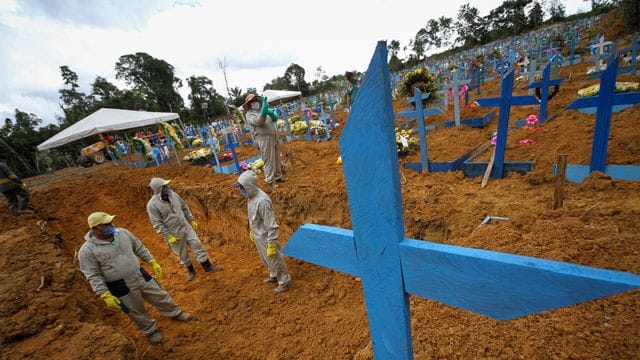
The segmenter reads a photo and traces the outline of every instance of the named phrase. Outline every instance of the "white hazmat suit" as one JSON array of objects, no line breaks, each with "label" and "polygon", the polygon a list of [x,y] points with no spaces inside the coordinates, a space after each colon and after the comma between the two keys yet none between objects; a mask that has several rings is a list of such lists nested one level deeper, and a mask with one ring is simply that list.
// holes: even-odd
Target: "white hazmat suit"
[{"label": "white hazmat suit", "polygon": [[[169,180],[154,178],[150,181],[150,186],[154,192],[153,197],[148,201],[147,210],[152,226],[159,234],[165,238],[170,248],[179,258],[182,265],[188,268],[190,273],[194,272],[191,258],[188,252],[188,246],[195,253],[197,261],[201,264],[206,271],[216,271],[222,268],[218,266],[214,267],[210,264],[209,257],[196,233],[189,222],[195,219],[186,204],[178,194],[168,189],[167,200],[162,199],[162,192],[163,186],[169,183]],[[167,240],[172,236],[178,239],[175,243],[171,243]]]},{"label": "white hazmat suit", "polygon": [[276,124],[265,116],[261,118],[259,111],[253,110],[249,110],[245,115],[247,122],[254,127],[254,137],[256,144],[260,150],[260,154],[264,162],[265,180],[271,185],[275,184],[275,181],[279,181],[283,179],[282,174],[282,170],[280,156],[280,149],[277,137],[277,131]]},{"label": "white hazmat suit", "polygon": [[[270,197],[258,187],[258,179],[255,173],[251,171],[245,171],[238,179],[238,183],[246,190],[248,199],[248,216],[250,228],[253,233],[254,241],[261,260],[267,267],[269,271],[270,279],[277,279],[280,288],[287,290],[291,281],[291,277],[289,273],[283,256],[280,250],[278,235],[279,226],[276,222],[275,215]],[[267,248],[269,243],[275,244],[277,250],[275,255],[271,256],[267,256]]]},{"label": "white hazmat suit", "polygon": [[150,263],[154,258],[148,250],[134,234],[123,228],[117,228],[112,241],[98,239],[90,230],[85,236],[85,242],[81,247],[78,253],[80,269],[86,277],[95,293],[100,296],[108,291],[119,299],[128,309],[128,315],[147,337],[157,330],[157,323],[145,309],[144,300],[149,301],[163,316],[174,318],[182,313],[180,307],[174,303],[170,295],[140,266],[139,257],[144,261]]}]

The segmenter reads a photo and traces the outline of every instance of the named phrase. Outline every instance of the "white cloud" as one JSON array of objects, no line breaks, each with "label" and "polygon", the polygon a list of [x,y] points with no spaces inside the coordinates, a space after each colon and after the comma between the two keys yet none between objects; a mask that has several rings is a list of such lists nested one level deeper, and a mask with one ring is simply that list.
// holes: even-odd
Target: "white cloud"
[{"label": "white cloud", "polygon": [[[175,66],[177,76],[184,79],[192,75],[203,75],[211,78],[218,92],[225,94],[224,80],[217,64],[218,59],[226,58],[230,86],[263,88],[264,84],[281,75],[291,63],[297,63],[307,70],[306,80],[312,80],[316,68],[321,65],[328,75],[338,74],[351,69],[365,70],[377,40],[398,39],[403,47],[430,18],[442,16],[455,17],[459,7],[468,1],[458,0],[437,3],[414,0],[326,1],[310,6],[291,0],[278,0],[267,3],[251,0],[236,2],[221,1],[163,0],[141,1],[117,0],[63,0],[51,1],[29,0],[0,0],[0,51],[3,55],[0,70],[3,85],[0,89],[0,112],[13,112],[14,108],[35,113],[47,122],[55,122],[55,114],[61,115],[56,98],[63,85],[59,70],[60,65],[67,65],[80,76],[81,91],[90,92],[89,85],[99,75],[123,87],[123,82],[115,81],[115,63],[121,55],[144,51]],[[499,0],[471,2],[484,15],[500,4]],[[575,12],[578,6],[585,6],[581,0],[567,1],[567,13]],[[180,91],[186,102],[188,89],[184,86]]]}]

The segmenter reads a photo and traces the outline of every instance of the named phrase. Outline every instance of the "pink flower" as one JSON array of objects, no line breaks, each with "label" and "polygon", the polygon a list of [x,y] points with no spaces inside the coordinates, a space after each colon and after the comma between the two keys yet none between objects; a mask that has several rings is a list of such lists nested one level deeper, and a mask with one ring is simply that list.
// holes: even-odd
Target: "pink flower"
[{"label": "pink flower", "polygon": [[538,115],[532,114],[526,118],[526,124],[530,126],[532,126],[538,123],[539,121]]},{"label": "pink flower", "polygon": [[492,146],[495,146],[497,142],[497,135],[494,135],[492,136],[490,141]]},{"label": "pink flower", "polygon": [[250,168],[250,166],[245,162],[247,161],[241,161],[239,165],[241,169],[246,170]]},{"label": "pink flower", "polygon": [[528,145],[533,144],[536,142],[532,139],[524,139],[519,141],[519,144],[524,145]]}]

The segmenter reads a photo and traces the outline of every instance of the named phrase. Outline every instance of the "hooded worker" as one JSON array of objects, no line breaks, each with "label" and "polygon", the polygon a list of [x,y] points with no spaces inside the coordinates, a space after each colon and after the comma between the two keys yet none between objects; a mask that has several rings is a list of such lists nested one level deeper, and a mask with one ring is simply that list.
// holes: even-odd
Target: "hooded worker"
[{"label": "hooded worker", "polygon": [[282,254],[278,238],[278,233],[279,227],[276,220],[272,202],[270,197],[258,187],[258,177],[253,171],[249,170],[241,174],[237,182],[231,186],[238,187],[242,195],[248,199],[248,217],[250,229],[250,236],[255,244],[260,258],[263,263],[269,269],[269,277],[262,282],[265,284],[277,283],[278,285],[274,292],[281,293],[289,289],[291,282],[291,278]]},{"label": "hooded worker", "polygon": [[188,252],[188,247],[195,253],[197,261],[201,264],[205,272],[215,272],[221,270],[223,266],[213,266],[210,261],[209,257],[195,231],[198,229],[199,225],[190,211],[187,205],[179,195],[171,190],[168,186],[171,180],[166,180],[159,178],[152,178],[149,184],[154,193],[153,197],[149,201],[147,205],[147,210],[152,226],[166,241],[173,252],[179,257],[181,264],[187,268],[188,272],[188,281],[192,280],[196,275],[191,258]]},{"label": "hooded worker", "polygon": [[264,162],[265,180],[272,187],[278,187],[277,182],[284,182],[285,180],[282,174],[282,168],[280,158],[280,150],[277,135],[277,129],[276,125],[277,117],[273,111],[268,108],[267,98],[258,96],[255,94],[250,94],[245,97],[245,102],[242,106],[246,113],[245,117],[248,123],[254,127],[254,139],[260,151],[260,155]]},{"label": "hooded worker", "polygon": [[109,308],[119,309],[127,314],[152,344],[160,343],[163,339],[157,328],[157,322],[149,315],[144,305],[144,300],[152,304],[162,315],[178,321],[188,321],[194,317],[190,314],[182,311],[180,307],[174,303],[172,298],[140,264],[138,258],[150,264],[156,277],[161,277],[163,273],[162,269],[149,251],[133,233],[123,228],[116,228],[112,223],[115,216],[102,212],[91,213],[88,219],[89,231],[85,236],[85,242],[81,247],[78,253],[80,269],[86,277],[95,293],[103,299]]},{"label": "hooded worker", "polygon": [[30,196],[30,194],[27,189],[26,185],[23,180],[14,173],[4,162],[0,161],[0,190],[7,199],[10,205],[10,209],[14,215],[19,215],[25,213],[31,213],[32,211],[27,208]]}]

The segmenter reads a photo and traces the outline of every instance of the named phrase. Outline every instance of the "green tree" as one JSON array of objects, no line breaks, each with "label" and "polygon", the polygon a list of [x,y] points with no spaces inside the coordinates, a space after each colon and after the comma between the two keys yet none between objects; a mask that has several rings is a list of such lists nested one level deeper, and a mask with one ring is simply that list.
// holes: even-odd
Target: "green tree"
[{"label": "green tree", "polygon": [[[192,76],[187,79],[187,83],[190,89],[190,93],[188,97],[191,103],[190,114],[193,119],[202,119],[201,113],[206,116],[211,115],[213,116],[225,114],[224,99],[221,95],[219,95],[213,86],[212,80],[204,76]],[[204,110],[202,104],[206,104]]]},{"label": "green tree", "polygon": [[97,76],[92,85],[92,95],[95,100],[99,102],[106,103],[113,101],[121,96],[122,92],[113,84],[108,81],[103,77]]},{"label": "green tree", "polygon": [[389,60],[389,70],[392,72],[396,72],[401,70],[403,65],[402,61],[394,54],[393,53]]},{"label": "green tree", "polygon": [[50,125],[38,130],[36,128],[43,122],[37,115],[28,113],[15,109],[15,122],[7,117],[5,123],[0,129],[0,147],[2,153],[9,154],[8,159],[12,168],[19,174],[23,176],[35,175],[37,167],[35,160],[35,156],[37,149],[37,145],[41,143],[59,131],[59,128],[55,125]]},{"label": "green tree", "polygon": [[542,25],[543,24],[544,14],[541,4],[537,1],[535,1],[532,7],[529,12],[529,27],[533,29],[538,27]]},{"label": "green tree", "polygon": [[68,66],[64,65],[60,67],[62,79],[67,87],[59,90],[60,98],[60,102],[59,104],[64,113],[64,118],[62,118],[60,124],[63,129],[77,122],[89,114],[93,106],[93,98],[78,91],[78,77],[76,73],[71,70]]},{"label": "green tree", "polygon": [[622,0],[620,5],[620,9],[624,17],[627,28],[631,31],[640,31],[640,1],[636,0]]},{"label": "green tree", "polygon": [[486,19],[491,29],[491,33],[490,38],[493,40],[513,35],[522,33],[530,29],[530,20],[525,13],[524,8],[528,6],[533,0],[506,0],[498,7],[490,11],[490,12]]},{"label": "green tree", "polygon": [[456,30],[458,34],[457,42],[461,42],[464,47],[468,47],[479,43],[480,41],[476,35],[476,33],[482,22],[480,18],[478,9],[468,3],[461,6],[458,12],[455,24]]},{"label": "green tree", "polygon": [[304,80],[305,74],[305,69],[298,64],[292,63],[286,70],[284,74],[284,78],[291,84],[294,86],[294,90],[302,91],[303,96],[307,95],[309,91],[309,84]]},{"label": "green tree", "polygon": [[387,47],[390,53],[391,53],[391,57],[397,57],[398,53],[400,49],[400,42],[397,40],[392,40]]},{"label": "green tree", "polygon": [[413,55],[410,55],[410,59],[413,58],[418,62],[422,60],[424,56],[424,52],[426,51],[426,44],[424,40],[422,40],[425,36],[425,31],[422,27],[416,34],[415,38],[410,41],[409,45],[414,53]]},{"label": "green tree", "polygon": [[229,91],[231,99],[230,98],[231,103],[235,106],[239,106],[244,103],[244,98],[243,93],[241,88],[237,87],[234,87],[229,89]]},{"label": "green tree", "polygon": [[566,16],[564,4],[559,0],[550,0],[548,4],[547,13],[548,13],[550,17],[549,21],[551,22],[555,22],[564,20]]},{"label": "green tree", "polygon": [[148,54],[139,51],[138,53],[125,55],[121,56],[115,66],[116,74],[116,79],[123,79],[136,90],[140,91],[151,100],[155,102],[159,111],[164,111],[179,112],[184,106],[184,101],[177,91],[182,85],[181,80],[174,75],[174,67],[170,64],[163,60],[155,58]]}]

